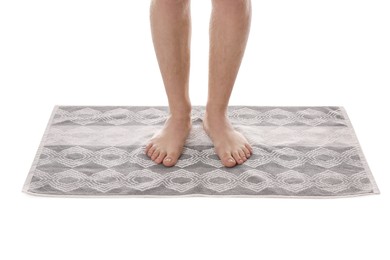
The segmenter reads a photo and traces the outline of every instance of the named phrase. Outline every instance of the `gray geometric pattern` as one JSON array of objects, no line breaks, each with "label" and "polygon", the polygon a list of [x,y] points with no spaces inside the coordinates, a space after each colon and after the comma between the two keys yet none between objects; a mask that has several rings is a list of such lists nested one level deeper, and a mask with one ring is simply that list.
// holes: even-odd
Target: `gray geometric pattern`
[{"label": "gray geometric pattern", "polygon": [[236,196],[324,198],[379,194],[379,190],[372,175],[345,109],[340,106],[274,106],[228,106],[228,115],[234,127],[246,137],[253,147],[253,154],[244,164],[229,168],[222,165],[214,150],[212,142],[202,128],[202,122],[205,106],[193,106],[192,115],[193,126],[179,160],[175,166],[169,167],[153,162],[145,153],[145,144],[163,125],[169,112],[168,106],[63,106],[55,105],[22,191],[28,194],[50,196],[91,196],[95,197],[116,196]]}]

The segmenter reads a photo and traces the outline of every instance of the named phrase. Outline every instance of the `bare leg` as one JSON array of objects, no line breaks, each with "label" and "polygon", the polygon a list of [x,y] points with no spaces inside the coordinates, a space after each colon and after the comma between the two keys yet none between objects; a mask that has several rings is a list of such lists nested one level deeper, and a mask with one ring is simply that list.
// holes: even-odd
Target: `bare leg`
[{"label": "bare leg", "polygon": [[189,85],[190,52],[191,32],[190,0],[152,0],[150,7],[150,20],[152,37],[155,51],[165,88],[168,99],[170,113],[162,129],[152,137],[146,147],[145,153],[156,163],[162,163],[166,166],[171,166],[175,165],[182,152],[186,138],[187,138],[191,128],[191,104],[188,91]]},{"label": "bare leg", "polygon": [[252,9],[250,0],[211,0],[213,5],[210,22],[210,44],[209,67],[209,75],[208,98],[205,116],[203,122],[204,129],[213,141],[216,152],[221,160],[222,164],[228,167],[234,167],[237,163],[241,164],[246,161],[253,151],[251,146],[243,135],[234,129],[227,117],[227,108],[229,100],[238,71],[245,51],[247,40],[249,35]]}]

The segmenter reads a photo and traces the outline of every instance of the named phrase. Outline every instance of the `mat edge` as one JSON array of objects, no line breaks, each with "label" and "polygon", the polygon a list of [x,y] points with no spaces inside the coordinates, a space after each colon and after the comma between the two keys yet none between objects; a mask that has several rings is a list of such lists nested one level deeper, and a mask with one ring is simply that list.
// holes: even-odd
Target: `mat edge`
[{"label": "mat edge", "polygon": [[21,191],[27,193],[30,186],[31,180],[33,176],[41,154],[51,126],[55,115],[59,106],[60,105],[54,105],[43,135],[40,142],[33,161],[28,174],[26,178],[25,182]]},{"label": "mat edge", "polygon": [[357,145],[358,154],[361,159],[368,176],[373,187],[373,193],[376,194],[381,194],[381,193],[377,184],[363,152],[363,149],[360,142],[353,125],[344,106],[340,106],[340,108],[345,118],[349,128]]},{"label": "mat edge", "polygon": [[349,198],[370,196],[374,195],[378,195],[378,193],[370,193],[350,194],[346,195],[324,196],[301,196],[279,195],[219,195],[197,194],[169,195],[129,195],[131,194],[115,195],[112,194],[108,195],[80,195],[72,194],[74,195],[52,194],[37,193],[26,191],[25,193],[34,197],[41,197],[64,198],[87,198],[91,199],[98,198],[259,198],[294,199],[334,199]]},{"label": "mat edge", "polygon": [[[240,105],[236,104],[236,105],[231,104],[233,105],[228,105],[228,107],[275,107],[273,108],[282,107],[286,108],[290,107],[294,108],[301,107],[319,107],[323,108],[330,107],[342,107],[339,105],[266,105],[262,106],[256,105],[246,105],[242,104]],[[122,105],[84,105],[86,104],[81,105],[77,105],[73,104],[71,105],[61,104],[56,105],[59,107],[65,106],[66,107],[164,107],[168,108],[170,106],[166,105],[128,105],[130,104]],[[192,107],[206,107],[206,105],[194,105],[193,103]]]}]

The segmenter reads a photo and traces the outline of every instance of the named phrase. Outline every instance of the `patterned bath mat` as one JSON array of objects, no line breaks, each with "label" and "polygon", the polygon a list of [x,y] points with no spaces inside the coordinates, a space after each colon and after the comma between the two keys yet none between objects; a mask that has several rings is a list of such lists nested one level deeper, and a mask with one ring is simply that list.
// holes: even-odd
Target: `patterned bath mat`
[{"label": "patterned bath mat", "polygon": [[212,142],[201,127],[205,106],[193,106],[192,116],[193,126],[185,145],[183,153],[175,166],[169,167],[153,162],[145,153],[145,145],[155,132],[163,126],[169,111],[167,106],[63,106],[55,105],[39,147],[23,188],[24,192],[33,195],[83,197],[124,197],[128,196],[145,197],[200,196],[321,198],[347,197],[360,195],[379,194],[379,190],[372,175],[344,107],[338,106],[318,106],[314,107],[292,106],[228,106],[228,115],[234,127],[246,137],[253,148],[253,154],[244,164],[229,168],[222,165],[214,150]]}]

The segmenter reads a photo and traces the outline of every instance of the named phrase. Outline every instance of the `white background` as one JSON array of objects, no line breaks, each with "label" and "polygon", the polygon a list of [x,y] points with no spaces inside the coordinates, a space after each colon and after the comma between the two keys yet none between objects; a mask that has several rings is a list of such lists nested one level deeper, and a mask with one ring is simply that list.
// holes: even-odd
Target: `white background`
[{"label": "white background", "polygon": [[[390,229],[389,158],[389,95],[385,93],[390,84],[390,6],[388,1],[330,0],[261,1],[252,0],[252,25],[247,47],[230,101],[231,105],[343,105],[347,111],[380,190],[381,195],[338,199],[212,198],[115,198],[96,199],[35,197],[24,194],[21,190],[54,105],[168,105],[151,39],[149,19],[149,1],[50,0],[42,1],[1,0],[0,5],[0,56],[1,170],[0,259],[268,259],[390,259],[389,240]],[[205,105],[207,95],[208,29],[211,1],[192,1],[192,46],[190,92],[192,105]]]}]

